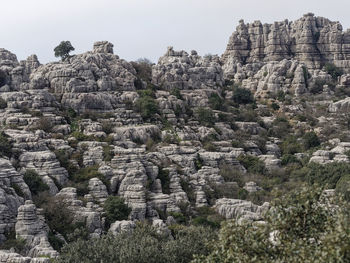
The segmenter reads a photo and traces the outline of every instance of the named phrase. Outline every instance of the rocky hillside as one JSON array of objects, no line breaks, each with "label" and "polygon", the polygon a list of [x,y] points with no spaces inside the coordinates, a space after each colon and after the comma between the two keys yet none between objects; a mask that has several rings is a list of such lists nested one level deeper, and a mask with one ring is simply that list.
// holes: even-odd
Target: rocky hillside
[{"label": "rocky hillside", "polygon": [[[200,56],[195,52],[175,51],[171,46],[155,65],[146,61],[128,62],[113,54],[113,44],[105,41],[95,43],[92,51],[72,56],[65,60],[42,65],[34,54],[20,63],[13,53],[0,48],[0,245],[0,262],[50,262],[44,256],[57,257],[60,247],[80,235],[96,238],[109,231],[115,234],[135,228],[135,222],[146,220],[163,232],[176,223],[192,222],[218,225],[222,220],[235,218],[261,222],[263,212],[268,210],[270,201],[306,183],[321,183],[337,190],[340,182],[347,182],[349,173],[350,137],[348,130],[350,125],[350,31],[343,32],[340,23],[306,13],[300,20],[292,22],[287,21],[264,24],[258,21],[248,25],[242,21],[230,38],[223,56],[212,55]],[[116,215],[111,215],[111,206],[123,211]]]}]

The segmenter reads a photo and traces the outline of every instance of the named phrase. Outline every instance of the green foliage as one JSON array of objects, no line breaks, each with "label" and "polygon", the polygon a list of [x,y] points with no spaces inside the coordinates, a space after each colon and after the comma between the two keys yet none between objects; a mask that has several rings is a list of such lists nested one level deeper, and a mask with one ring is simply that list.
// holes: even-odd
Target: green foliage
[{"label": "green foliage", "polygon": [[[322,189],[316,188],[306,188],[276,201],[270,211],[265,217],[266,224],[254,224],[247,222],[238,223],[234,220],[226,222],[221,229],[219,235],[219,240],[208,247],[212,250],[209,256],[197,256],[193,263],[229,262],[258,263],[270,262],[274,263],[281,262],[291,263],[298,262],[304,262],[308,263],[315,262],[348,262],[350,258],[349,250],[350,242],[349,214],[339,207],[331,209],[325,200],[322,194]],[[338,200],[342,204],[342,208],[347,205],[343,202]]]},{"label": "green foliage", "polygon": [[102,262],[125,263],[186,263],[192,260],[194,254],[203,255],[207,255],[209,251],[205,244],[213,240],[216,236],[213,230],[209,228],[195,226],[187,227],[176,225],[172,227],[172,237],[170,238],[163,234],[157,232],[155,228],[144,224],[139,224],[132,233],[122,233],[116,236],[108,235],[88,241],[84,241],[80,240],[64,247],[60,256],[57,260],[57,263],[71,263],[80,262],[89,263]]},{"label": "green foliage", "polygon": [[38,121],[36,127],[36,129],[42,130],[48,133],[52,131],[53,125],[50,118],[46,117],[41,117]]},{"label": "green foliage", "polygon": [[308,149],[319,146],[320,145],[320,141],[318,137],[315,132],[311,131],[313,132],[307,132],[303,137],[303,142],[305,149]]},{"label": "green foliage", "polygon": [[134,84],[135,84],[136,89],[142,89],[143,87],[142,81],[144,81],[148,83],[150,83],[152,79],[152,63],[149,59],[145,58],[140,58],[142,59],[139,59],[135,62],[131,62],[132,66],[135,68],[137,77]]},{"label": "green foliage", "polygon": [[329,74],[331,75],[334,80],[338,80],[336,79],[343,74],[343,71],[339,68],[334,65],[335,64],[330,63],[326,63],[324,67],[325,71]]},{"label": "green foliage", "polygon": [[[49,234],[49,241],[56,249],[60,250],[64,243],[59,240],[55,235],[56,232],[62,234],[65,239],[69,241],[74,241],[81,238],[85,238],[86,239],[88,235],[88,231],[85,226],[85,222],[80,222],[75,220],[73,213],[67,208],[67,205],[62,198],[49,196],[49,195],[42,194],[39,196],[40,200],[36,199],[36,204],[44,210],[44,215],[47,223],[51,231]],[[77,229],[80,229],[81,236],[75,236],[75,239],[70,238],[72,233]]]},{"label": "green foliage", "polygon": [[18,196],[23,197],[25,196],[21,188],[15,183],[11,183],[11,186],[15,191]]},{"label": "green foliage", "polygon": [[159,113],[159,110],[158,105],[155,99],[154,98],[154,93],[151,89],[147,89],[145,90],[141,90],[138,92],[140,96],[136,101],[134,105],[134,109],[135,111],[140,113],[142,118],[145,120],[150,120],[155,119],[155,115]]},{"label": "green foliage", "polygon": [[178,98],[179,99],[183,100],[183,97],[182,97],[180,89],[176,88],[174,88],[170,90],[170,94]]},{"label": "green foliage", "polygon": [[249,104],[254,102],[254,98],[250,90],[244,88],[238,87],[234,87],[233,90],[233,95],[232,97],[234,102],[238,104]]},{"label": "green foliage", "polygon": [[268,136],[274,136],[280,138],[282,138],[288,135],[290,131],[291,127],[288,120],[284,117],[278,117],[273,121],[272,126],[268,131]]},{"label": "green foliage", "polygon": [[102,131],[106,133],[107,135],[113,132],[113,124],[111,122],[107,121],[103,121],[102,124]]},{"label": "green foliage", "polygon": [[105,145],[107,146],[103,146],[103,160],[106,161],[111,161],[113,157],[114,153],[113,152],[113,148],[109,145]]},{"label": "green foliage", "polygon": [[316,79],[315,83],[313,85],[310,89],[310,92],[313,94],[317,94],[322,92],[323,90],[323,86],[327,83],[324,80]]},{"label": "green foliage", "polygon": [[284,154],[281,159],[281,164],[284,166],[288,164],[295,163],[300,163],[300,160],[295,156],[291,154]]},{"label": "green foliage", "polygon": [[116,196],[108,196],[108,197],[103,206],[106,218],[106,221],[108,225],[118,220],[127,220],[129,215],[131,211],[131,209],[125,202],[123,198]]},{"label": "green foliage", "polygon": [[224,100],[216,93],[211,93],[208,99],[209,106],[213,109],[216,110],[223,110],[224,108]]},{"label": "green foliage", "polygon": [[9,138],[10,137],[3,132],[1,132],[0,135],[0,157],[5,157],[3,156],[10,157],[11,157],[12,153],[12,145],[13,145]]},{"label": "green foliage", "polygon": [[162,192],[165,194],[170,194],[170,183],[169,170],[164,169],[161,167],[159,167],[159,171],[158,174],[157,179],[160,179],[162,187]]},{"label": "green foliage", "polygon": [[201,125],[206,126],[213,126],[215,122],[215,117],[213,111],[210,109],[205,108],[201,107],[197,109],[196,113],[198,117],[198,121],[199,121]]},{"label": "green foliage", "polygon": [[302,145],[300,144],[295,136],[287,136],[282,142],[280,146],[281,150],[283,154],[293,154],[302,152]]},{"label": "green foliage", "polygon": [[345,174],[347,175],[343,175],[338,181],[336,185],[336,192],[344,196],[345,200],[349,202],[350,200],[350,174]]},{"label": "green foliage", "polygon": [[24,174],[23,178],[26,184],[27,184],[33,195],[37,195],[39,193],[44,191],[49,190],[49,188],[47,184],[43,182],[42,178],[40,176],[36,171],[32,170],[26,170],[26,171]]},{"label": "green foliage", "polygon": [[302,67],[303,71],[303,74],[306,87],[308,87],[308,82],[309,76],[308,69],[304,66]]},{"label": "green foliage", "polygon": [[276,111],[277,110],[281,109],[280,108],[280,106],[275,102],[274,101],[271,105],[271,108]]},{"label": "green foliage", "polygon": [[19,253],[24,253],[25,251],[26,240],[20,237],[16,238],[16,234],[15,229],[14,229],[6,231],[5,233],[6,241],[0,244],[0,250],[7,250],[14,249],[14,252]]},{"label": "green foliage", "polygon": [[4,109],[7,108],[7,103],[4,99],[0,97],[0,109]]},{"label": "green foliage", "polygon": [[344,176],[350,174],[350,164],[345,163],[341,162],[336,162],[324,165],[316,163],[311,163],[307,165],[304,170],[304,176],[307,181],[311,184],[316,184],[326,186],[331,189],[335,188],[339,180]]},{"label": "green foliage", "polygon": [[264,162],[262,161],[257,157],[249,155],[239,155],[237,159],[247,170],[249,173],[264,174],[266,173],[266,170]]},{"label": "green foliage", "polygon": [[55,56],[56,57],[61,57],[62,60],[64,60],[70,56],[69,54],[70,52],[75,50],[75,49],[70,42],[71,41],[61,41],[61,42],[58,46],[54,48]]}]

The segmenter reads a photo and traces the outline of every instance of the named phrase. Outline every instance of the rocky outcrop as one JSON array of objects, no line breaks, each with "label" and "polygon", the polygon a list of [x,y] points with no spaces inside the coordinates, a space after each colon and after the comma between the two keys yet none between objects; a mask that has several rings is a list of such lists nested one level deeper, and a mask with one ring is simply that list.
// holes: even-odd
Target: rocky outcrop
[{"label": "rocky outcrop", "polygon": [[211,56],[199,57],[196,51],[191,51],[190,55],[184,51],[174,51],[172,47],[168,47],[166,54],[159,59],[158,64],[153,66],[152,71],[152,82],[156,85],[161,86],[167,90],[176,89],[182,90],[195,89],[214,89],[223,85],[223,73],[220,64],[220,60],[218,56]]},{"label": "rocky outcrop", "polygon": [[313,13],[308,13],[301,18],[293,22],[287,20],[270,24],[262,24],[259,20],[253,23],[245,24],[243,20],[240,21],[238,26],[230,38],[225,52],[222,57],[223,62],[227,65],[226,75],[232,67],[228,66],[237,63],[254,63],[276,61],[280,61],[284,59],[295,59],[313,69],[319,69],[327,62],[333,63],[339,67],[348,70],[350,61],[348,55],[349,53],[350,31],[343,32],[342,27],[339,22],[334,22],[322,17],[316,17]]},{"label": "rocky outcrop", "polygon": [[256,205],[249,201],[233,199],[222,198],[217,200],[214,207],[217,212],[221,215],[227,219],[238,219],[243,220],[258,221],[262,220],[262,216],[264,212],[266,212],[269,208],[269,203],[265,203],[261,206]]},{"label": "rocky outcrop", "polygon": [[19,207],[18,212],[17,220],[15,230],[16,228],[16,238],[21,238],[25,240],[28,248],[28,256],[32,257],[41,256],[48,256],[54,258],[59,254],[51,246],[48,240],[48,227],[45,223],[45,217],[41,214],[42,210],[37,210],[35,206],[31,200],[27,200],[24,205]]}]

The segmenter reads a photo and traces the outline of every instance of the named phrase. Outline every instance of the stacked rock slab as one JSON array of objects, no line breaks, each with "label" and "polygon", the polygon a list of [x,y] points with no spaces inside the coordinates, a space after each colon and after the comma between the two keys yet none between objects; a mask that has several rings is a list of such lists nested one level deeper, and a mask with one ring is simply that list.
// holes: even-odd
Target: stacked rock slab
[{"label": "stacked rock slab", "polygon": [[51,246],[48,240],[48,227],[45,223],[45,218],[38,212],[42,212],[36,209],[36,207],[31,200],[27,200],[24,205],[20,206],[18,210],[17,222],[15,227],[16,231],[16,237],[25,239],[28,250],[28,256],[32,257],[41,256],[49,256],[53,258],[59,254]]},{"label": "stacked rock slab", "polygon": [[343,32],[340,22],[334,22],[322,17],[316,17],[313,13],[308,13],[301,18],[293,22],[287,20],[270,24],[262,24],[259,20],[246,25],[242,19],[235,31],[230,38],[228,43],[227,48],[222,57],[223,64],[232,63],[249,63],[279,61],[285,59],[296,59],[301,63],[312,69],[319,69],[327,62],[332,63],[345,70],[349,70],[350,60],[350,31]]}]

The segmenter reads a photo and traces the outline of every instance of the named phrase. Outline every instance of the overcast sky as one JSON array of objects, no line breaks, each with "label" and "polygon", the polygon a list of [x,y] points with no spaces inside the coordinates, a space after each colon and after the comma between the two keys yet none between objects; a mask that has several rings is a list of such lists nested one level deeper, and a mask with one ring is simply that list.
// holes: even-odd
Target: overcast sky
[{"label": "overcast sky", "polygon": [[286,19],[293,20],[297,19],[307,12],[312,12],[319,16],[323,16],[335,21],[341,21],[344,30],[350,27],[350,0],[344,0],[250,0],[84,0],[0,0],[1,4],[0,27],[0,46],[7,49],[16,54],[20,61],[32,54],[37,54],[41,63],[57,60],[53,54],[54,47],[58,45],[61,40],[69,40],[76,49],[74,53],[81,53],[92,49],[93,42],[101,40],[108,40],[114,44],[114,53],[127,60],[135,60],[144,56],[157,63],[158,58],[165,53],[167,46],[174,46],[175,50],[197,50],[200,55],[210,54],[222,54],[225,49],[229,37],[236,27],[240,18],[249,23],[259,19],[264,23],[269,23]]}]

